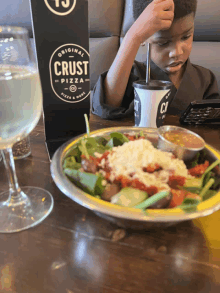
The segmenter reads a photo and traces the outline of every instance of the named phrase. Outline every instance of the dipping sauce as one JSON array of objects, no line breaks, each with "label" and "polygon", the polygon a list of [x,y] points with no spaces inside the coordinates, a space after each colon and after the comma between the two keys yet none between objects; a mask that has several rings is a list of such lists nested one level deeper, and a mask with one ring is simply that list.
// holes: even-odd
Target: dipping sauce
[{"label": "dipping sauce", "polygon": [[204,147],[204,144],[202,140],[196,136],[190,133],[176,130],[172,130],[164,133],[163,136],[165,139],[177,145],[179,145],[188,148],[200,148]]}]

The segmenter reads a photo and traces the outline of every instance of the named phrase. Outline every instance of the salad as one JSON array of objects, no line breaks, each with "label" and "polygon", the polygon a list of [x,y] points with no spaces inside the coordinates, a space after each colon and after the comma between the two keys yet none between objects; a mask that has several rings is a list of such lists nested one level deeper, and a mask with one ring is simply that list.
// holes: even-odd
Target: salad
[{"label": "salad", "polygon": [[142,131],[138,134],[133,132],[124,133],[116,132],[112,132],[108,137],[90,137],[89,124],[86,116],[87,137],[81,138],[78,142],[71,150],[63,162],[63,170],[66,176],[77,186],[87,193],[93,196],[120,206],[138,208],[144,210],[151,208],[155,209],[159,209],[181,207],[184,211],[189,212],[194,211],[199,203],[215,195],[220,187],[220,168],[219,170],[220,159],[210,164],[204,150],[199,152],[193,162],[185,163],[170,153],[159,150],[145,137]]}]

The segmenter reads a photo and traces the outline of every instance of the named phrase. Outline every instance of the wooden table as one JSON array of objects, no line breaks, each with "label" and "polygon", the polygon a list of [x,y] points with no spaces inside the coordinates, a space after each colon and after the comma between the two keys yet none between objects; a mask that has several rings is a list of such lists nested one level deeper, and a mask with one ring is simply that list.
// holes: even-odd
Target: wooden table
[{"label": "wooden table", "polygon": [[[220,293],[220,234],[219,230],[220,216],[220,210],[212,215],[197,220],[184,222],[165,230],[147,231],[124,231],[97,216],[89,210],[79,205],[64,195],[55,185],[50,174],[50,165],[44,141],[44,131],[42,119],[31,134],[32,155],[25,159],[16,161],[17,175],[21,186],[36,186],[47,189],[53,196],[55,204],[52,213],[40,224],[33,228],[22,232],[11,234],[0,234],[0,293],[14,292],[21,293],[132,293],[170,293],[174,292],[183,293],[187,292],[214,293]],[[220,133],[219,126],[188,127],[199,134],[210,144],[216,148],[220,149]],[[90,119],[91,130],[112,126],[120,126],[133,125],[132,119],[120,121],[107,121],[93,115]],[[0,161],[0,191],[7,189],[8,184],[3,164]],[[166,118],[166,124],[178,125],[178,118],[173,116]]]}]

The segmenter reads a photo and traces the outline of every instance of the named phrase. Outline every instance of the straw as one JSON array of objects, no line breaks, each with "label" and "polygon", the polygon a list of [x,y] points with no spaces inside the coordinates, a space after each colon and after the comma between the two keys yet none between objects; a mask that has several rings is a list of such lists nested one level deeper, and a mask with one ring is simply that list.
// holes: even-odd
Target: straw
[{"label": "straw", "polygon": [[146,43],[148,44],[147,47],[147,53],[146,68],[146,83],[148,84],[150,81],[150,67],[151,51],[151,45],[150,43]]}]

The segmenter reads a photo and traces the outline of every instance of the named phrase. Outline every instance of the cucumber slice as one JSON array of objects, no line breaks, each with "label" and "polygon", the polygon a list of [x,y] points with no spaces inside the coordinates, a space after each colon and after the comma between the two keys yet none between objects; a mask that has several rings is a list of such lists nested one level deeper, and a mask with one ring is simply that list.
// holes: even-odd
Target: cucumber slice
[{"label": "cucumber slice", "polygon": [[185,182],[184,187],[195,187],[200,188],[202,186],[202,182],[203,182],[202,178],[187,178]]},{"label": "cucumber slice", "polygon": [[148,196],[147,192],[137,189],[129,187],[128,187],[121,189],[121,191],[113,196],[111,199],[111,203],[116,204],[122,206],[129,207],[133,207],[138,204],[145,200]]}]

